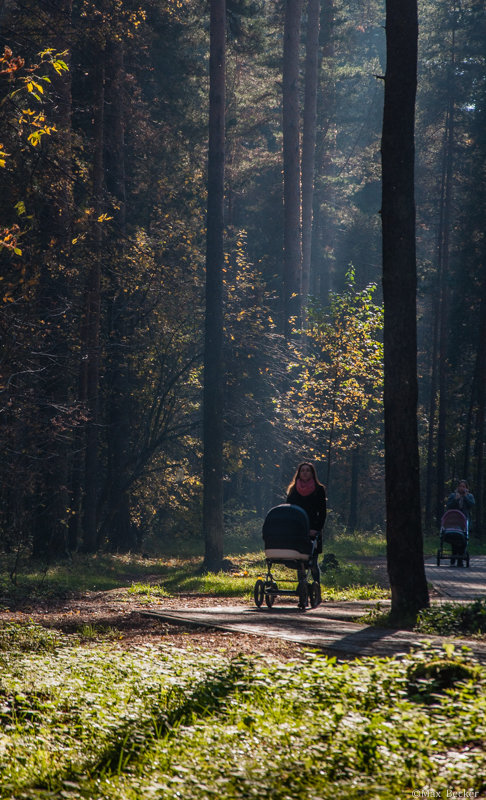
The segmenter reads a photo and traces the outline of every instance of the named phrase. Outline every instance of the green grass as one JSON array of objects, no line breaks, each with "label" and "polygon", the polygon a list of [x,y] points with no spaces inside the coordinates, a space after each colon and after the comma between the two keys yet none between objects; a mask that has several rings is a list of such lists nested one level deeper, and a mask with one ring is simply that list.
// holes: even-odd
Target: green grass
[{"label": "green grass", "polygon": [[486,669],[452,647],[440,652],[424,647],[413,654],[394,659],[366,659],[343,663],[311,653],[296,661],[281,663],[261,657],[229,659],[222,653],[201,652],[190,647],[178,650],[163,645],[138,647],[131,651],[116,644],[83,646],[61,633],[54,650],[50,641],[39,651],[39,639],[31,624],[32,652],[23,645],[1,653],[0,719],[3,728],[0,755],[0,795],[3,800],[62,798],[109,800],[208,800],[242,800],[265,797],[275,800],[330,800],[336,797],[395,800],[428,787],[440,792],[485,791],[486,754],[483,747],[486,713]]},{"label": "green grass", "polygon": [[[90,556],[74,554],[71,560],[47,566],[25,561],[19,570],[16,585],[8,580],[8,565],[4,561],[0,581],[0,606],[8,607],[13,603],[26,600],[34,606],[40,601],[61,601],[67,597],[90,591],[105,591],[124,588],[147,604],[157,602],[160,597],[187,594],[238,598],[251,601],[256,579],[265,574],[266,566],[264,552],[259,541],[252,551],[247,541],[247,550],[228,552],[231,570],[217,573],[202,573],[202,559],[196,556],[143,557],[135,555],[100,555]],[[363,599],[387,597],[388,592],[376,586],[372,570],[343,560],[339,557],[339,569],[324,573],[322,579],[324,598],[328,600]],[[276,579],[296,585],[296,571],[276,564],[274,571]]]}]

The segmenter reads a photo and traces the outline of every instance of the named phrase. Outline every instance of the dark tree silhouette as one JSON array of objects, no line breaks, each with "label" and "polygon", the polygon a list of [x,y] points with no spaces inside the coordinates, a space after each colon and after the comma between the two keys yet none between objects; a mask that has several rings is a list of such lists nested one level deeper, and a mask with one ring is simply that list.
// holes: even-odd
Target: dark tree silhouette
[{"label": "dark tree silhouette", "polygon": [[290,318],[299,315],[300,309],[301,274],[302,259],[301,240],[300,147],[299,60],[300,30],[303,0],[287,0],[285,16],[282,83],[283,91],[283,155],[284,177],[284,332],[287,337],[291,331]]},{"label": "dark tree silhouette", "polygon": [[308,0],[307,11],[307,27],[304,104],[302,152],[302,299],[304,304],[309,293],[310,281],[312,230],[316,139],[319,40],[320,0]]},{"label": "dark tree silhouette", "polygon": [[224,258],[224,179],[225,131],[225,0],[210,0],[210,80],[207,226],[206,261],[206,306],[204,360],[203,423],[203,527],[205,546],[204,568],[214,571],[220,569],[223,558],[223,394],[223,293],[222,274]]},{"label": "dark tree silhouette", "polygon": [[417,77],[417,50],[418,28],[416,0],[387,0],[386,7],[387,58],[382,139],[382,217],[383,245],[385,450],[388,570],[392,597],[392,616],[398,619],[415,614],[429,602],[423,559],[419,481],[419,462],[417,418],[416,246],[415,241],[414,160],[414,126]]}]

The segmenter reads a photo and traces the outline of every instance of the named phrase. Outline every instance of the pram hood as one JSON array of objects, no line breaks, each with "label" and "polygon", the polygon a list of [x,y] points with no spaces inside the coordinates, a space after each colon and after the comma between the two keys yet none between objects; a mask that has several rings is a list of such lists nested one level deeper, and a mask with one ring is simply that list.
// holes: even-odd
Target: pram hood
[{"label": "pram hood", "polygon": [[267,557],[282,558],[299,558],[308,559],[312,551],[312,541],[309,535],[309,519],[306,511],[299,506],[290,504],[281,504],[269,510],[262,526],[262,534],[265,545],[265,552]]},{"label": "pram hood", "polygon": [[440,525],[442,531],[448,531],[466,534],[468,526],[466,516],[459,509],[449,509],[443,514]]}]

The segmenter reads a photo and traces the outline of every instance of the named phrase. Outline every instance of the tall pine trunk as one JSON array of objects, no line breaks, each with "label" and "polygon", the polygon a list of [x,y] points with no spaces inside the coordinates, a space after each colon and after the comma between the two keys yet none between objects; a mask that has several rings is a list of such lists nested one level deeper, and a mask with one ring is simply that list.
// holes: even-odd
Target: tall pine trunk
[{"label": "tall pine trunk", "polygon": [[[109,326],[110,332],[108,361],[109,402],[108,407],[109,428],[108,443],[109,447],[108,462],[108,512],[104,527],[111,550],[126,552],[136,548],[136,539],[130,516],[129,477],[131,450],[131,390],[129,360],[130,330],[130,306],[128,293],[123,290],[124,272],[115,277],[109,309]],[[123,42],[115,38],[107,43],[105,66],[106,73],[105,88],[105,121],[104,128],[105,140],[104,159],[106,188],[118,207],[114,211],[114,220],[117,237],[118,261],[123,266],[126,232],[125,140],[124,99],[124,49]]]},{"label": "tall pine trunk", "polygon": [[334,119],[335,113],[335,81],[331,65],[334,63],[335,47],[333,30],[334,22],[334,0],[321,0],[319,61],[325,60],[327,68],[323,76],[322,86],[318,85],[317,112],[318,138],[315,159],[315,172],[319,177],[319,182],[314,186],[310,278],[310,290],[315,296],[320,298],[323,304],[327,306],[331,285],[331,269],[335,247],[336,223],[335,216],[328,210],[333,206],[335,192],[332,179],[335,169],[333,165],[336,134]]},{"label": "tall pine trunk", "polygon": [[302,149],[302,303],[305,304],[309,293],[310,281],[314,186],[316,139],[318,73],[320,4],[320,0],[308,0],[307,13],[305,79]]},{"label": "tall pine trunk", "polygon": [[[43,434],[40,456],[43,462],[43,468],[39,475],[33,533],[33,555],[51,558],[65,555],[68,549],[68,524],[70,501],[68,486],[70,469],[71,422],[65,411],[70,406],[69,377],[70,351],[68,346],[72,289],[67,278],[71,256],[71,238],[73,207],[73,187],[71,163],[71,72],[52,78],[51,94],[57,98],[51,117],[57,128],[56,142],[51,142],[48,151],[52,170],[45,180],[44,193],[45,203],[40,216],[40,255],[41,265],[38,298],[39,315],[45,322],[43,341],[39,348],[42,352],[42,394],[40,428]],[[53,37],[50,44],[57,53],[69,50],[71,30],[72,0],[62,0],[55,12],[55,25],[53,20]]]},{"label": "tall pine trunk", "polygon": [[436,475],[437,473],[436,521],[439,522],[444,509],[444,502],[446,494],[446,445],[448,402],[448,371],[449,323],[449,262],[453,175],[454,151],[455,107],[453,79],[455,68],[455,31],[453,31],[452,46],[452,55],[449,71],[448,96],[448,106],[445,130],[445,169],[443,202],[439,260],[441,279],[439,302],[440,306],[439,315],[439,339],[438,384],[439,394]]},{"label": "tall pine trunk", "polygon": [[204,362],[203,416],[203,530],[205,545],[204,567],[211,571],[220,570],[223,559],[223,536],[224,532],[223,511],[223,396],[224,380],[223,357],[223,285],[222,280],[224,261],[224,189],[225,133],[225,19],[226,13],[225,0],[210,0],[210,79],[207,220],[206,263],[206,300]]},{"label": "tall pine trunk", "polygon": [[417,50],[418,28],[416,0],[386,0],[386,17],[387,64],[386,69],[382,140],[382,211],[383,251],[384,336],[385,477],[387,524],[387,558],[392,600],[392,616],[398,620],[414,615],[429,603],[424,567],[421,522],[417,417],[417,395],[416,264],[414,180],[414,125],[417,76]]},{"label": "tall pine trunk", "polygon": [[83,366],[85,372],[84,381],[88,420],[86,428],[83,512],[83,548],[88,552],[94,552],[97,547],[99,476],[98,440],[99,414],[98,401],[99,391],[101,291],[102,229],[102,224],[98,221],[102,211],[102,196],[104,184],[104,158],[103,160],[105,82],[104,53],[100,55],[97,71],[96,98],[94,114],[94,135],[95,143],[93,167],[93,198],[95,213],[92,259],[89,267],[86,291],[85,351],[86,357]]},{"label": "tall pine trunk", "polygon": [[301,17],[303,0],[286,0],[283,57],[283,146],[284,190],[284,332],[287,339],[292,329],[292,319],[300,317],[301,299],[301,272],[302,260],[301,237],[300,148],[299,62]]},{"label": "tall pine trunk", "polygon": [[[446,315],[445,303],[443,303],[445,288],[443,269],[445,210],[446,206],[445,202],[448,179],[449,126],[447,113],[444,134],[439,215],[439,222],[437,240],[437,270],[436,283],[433,301],[433,330],[431,364],[427,457],[424,522],[426,531],[431,531],[433,523],[437,524],[442,505],[438,506],[437,499],[439,492],[437,484],[436,437],[436,423],[440,369],[439,362],[439,353]],[[435,509],[433,492],[435,487],[436,492],[435,499]]]}]

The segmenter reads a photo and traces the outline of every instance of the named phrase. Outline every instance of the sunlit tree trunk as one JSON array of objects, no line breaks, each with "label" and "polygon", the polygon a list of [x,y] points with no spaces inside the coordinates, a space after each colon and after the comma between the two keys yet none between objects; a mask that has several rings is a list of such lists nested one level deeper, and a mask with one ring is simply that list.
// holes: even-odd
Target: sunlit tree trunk
[{"label": "sunlit tree trunk", "polygon": [[292,330],[292,318],[299,318],[301,303],[301,270],[302,260],[301,237],[300,146],[299,63],[300,35],[303,0],[286,0],[286,8],[284,32],[283,63],[283,156],[284,178],[284,332],[287,338]]},{"label": "sunlit tree trunk", "polygon": [[416,0],[386,0],[386,24],[387,58],[382,139],[382,211],[383,251],[384,338],[385,477],[387,524],[387,558],[392,600],[392,616],[397,620],[414,615],[429,602],[423,559],[420,499],[417,417],[417,394],[416,269],[414,180],[414,125],[417,76],[417,51],[418,25]]},{"label": "sunlit tree trunk", "polygon": [[308,0],[307,17],[305,80],[302,149],[302,303],[305,304],[309,292],[310,280],[314,185],[316,137],[319,39],[320,5],[320,0]]},{"label": "sunlit tree trunk", "polygon": [[223,397],[224,379],[223,356],[223,286],[222,282],[224,259],[224,186],[225,131],[225,0],[210,0],[210,77],[207,224],[206,261],[206,298],[203,407],[203,530],[205,545],[204,568],[215,572],[222,567],[224,526],[223,519]]},{"label": "sunlit tree trunk", "polygon": [[438,411],[437,452],[437,465],[436,470],[437,478],[436,521],[439,521],[444,509],[444,501],[446,493],[445,463],[446,459],[446,432],[448,401],[448,371],[449,323],[449,286],[448,282],[452,193],[453,183],[454,112],[454,100],[451,94],[450,98],[446,126],[447,135],[446,150],[446,162],[444,204],[440,246],[440,274],[441,278],[439,308],[439,340],[438,373],[439,404]]},{"label": "sunlit tree trunk", "polygon": [[442,304],[444,286],[443,271],[443,249],[445,213],[445,201],[447,178],[448,143],[449,135],[447,120],[447,115],[444,137],[441,179],[441,186],[437,243],[437,270],[435,290],[433,294],[433,328],[429,406],[428,436],[424,523],[426,531],[431,531],[434,521],[437,525],[437,501],[434,509],[434,489],[437,493],[436,433],[439,374],[439,351],[441,326]]}]

